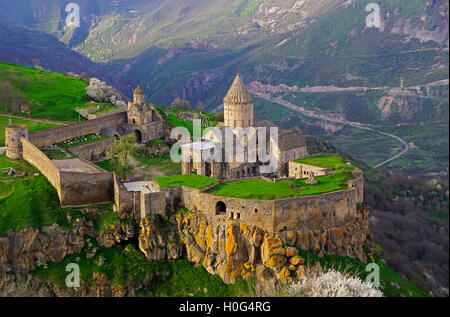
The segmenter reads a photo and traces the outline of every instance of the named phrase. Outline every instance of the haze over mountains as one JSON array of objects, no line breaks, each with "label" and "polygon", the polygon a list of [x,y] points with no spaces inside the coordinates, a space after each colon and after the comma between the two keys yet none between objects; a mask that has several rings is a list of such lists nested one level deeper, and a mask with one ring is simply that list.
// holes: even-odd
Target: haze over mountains
[{"label": "haze over mountains", "polygon": [[[448,1],[396,0],[380,2],[382,28],[367,28],[365,21],[369,13],[365,10],[368,0],[233,0],[187,0],[132,0],[120,1],[80,0],[81,26],[75,30],[65,27],[65,0],[0,0],[3,9],[0,15],[0,20],[45,33],[65,43],[66,47],[52,44],[47,57],[38,57],[44,66],[58,71],[71,64],[82,65],[83,55],[100,66],[90,64],[84,71],[93,76],[102,76],[129,96],[132,87],[139,84],[146,89],[148,99],[157,104],[169,104],[176,98],[189,99],[194,106],[201,100],[209,111],[220,111],[223,96],[239,68],[247,84],[256,92],[268,94],[269,99],[277,98],[322,114],[370,125],[403,138],[417,153],[406,153],[403,160],[392,161],[388,166],[416,173],[448,173],[448,151],[444,150],[448,140]],[[287,128],[300,127],[307,132],[330,140],[352,154],[372,165],[376,165],[402,150],[402,145],[394,139],[372,135],[333,123],[315,120],[276,104],[260,100],[261,106],[255,109],[260,119],[269,119]],[[69,48],[80,54],[69,62],[54,58],[55,52],[66,52]],[[354,140],[376,138],[374,148],[359,154],[362,145]],[[333,91],[337,87],[358,87],[347,91]],[[28,46],[29,60],[38,52]],[[430,133],[422,135],[424,125]],[[15,46],[27,45],[18,40]]]}]

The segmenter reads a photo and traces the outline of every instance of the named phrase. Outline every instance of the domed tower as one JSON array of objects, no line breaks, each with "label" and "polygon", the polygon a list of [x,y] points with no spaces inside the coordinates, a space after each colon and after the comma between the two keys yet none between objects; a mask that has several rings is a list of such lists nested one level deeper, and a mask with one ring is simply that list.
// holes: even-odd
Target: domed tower
[{"label": "domed tower", "polygon": [[139,84],[136,89],[133,91],[134,103],[137,104],[141,104],[145,103],[145,93],[140,86]]},{"label": "domed tower", "polygon": [[11,124],[6,127],[5,137],[6,145],[6,156],[11,159],[19,159],[23,157],[23,151],[21,137],[28,138],[28,130],[26,125],[13,125]]},{"label": "domed tower", "polygon": [[225,126],[233,128],[245,128],[253,126],[254,120],[254,112],[253,114],[254,103],[253,99],[244,84],[239,74],[239,72],[224,99],[224,122]]}]

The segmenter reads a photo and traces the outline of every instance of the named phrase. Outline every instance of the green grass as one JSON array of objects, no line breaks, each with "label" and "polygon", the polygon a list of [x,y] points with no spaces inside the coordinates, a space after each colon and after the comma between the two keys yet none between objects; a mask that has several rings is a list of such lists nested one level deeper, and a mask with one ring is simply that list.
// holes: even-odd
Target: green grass
[{"label": "green grass", "polygon": [[[136,247],[129,245],[124,249],[115,247],[109,249],[99,248],[95,256],[91,259],[86,258],[86,249],[77,255],[69,255],[59,263],[48,263],[47,268],[39,267],[32,274],[50,281],[62,289],[66,289],[65,280],[68,273],[64,270],[68,263],[77,263],[80,268],[80,285],[97,285],[92,276],[94,272],[105,274],[112,285],[130,286],[143,284],[156,286],[148,286],[138,292],[137,296],[192,296],[229,297],[243,295],[248,289],[248,283],[241,280],[233,285],[225,285],[217,275],[211,275],[201,266],[195,267],[187,260],[178,260],[172,263],[148,260]],[[100,256],[105,258],[105,265],[101,267],[97,265]],[[207,289],[206,294],[203,289]],[[162,277],[167,274],[166,278]],[[79,261],[75,260],[79,257]]]},{"label": "green grass", "polygon": [[[30,132],[52,128],[59,126],[59,125],[49,123],[30,121],[32,120],[21,119],[11,118],[12,124],[17,124],[15,125],[22,124],[27,125],[29,133]],[[5,129],[8,124],[9,126],[9,118],[4,116],[0,116],[0,147],[5,146]]]},{"label": "green grass", "polygon": [[158,184],[162,187],[166,187],[183,186],[189,187],[197,189],[200,189],[207,186],[219,181],[216,179],[207,177],[196,174],[189,174],[187,175],[179,175],[163,177],[159,177],[155,179]]},{"label": "green grass", "polygon": [[[169,267],[167,263],[147,260],[143,254],[133,246],[129,245],[126,249],[115,247],[109,249],[105,248],[99,248],[95,256],[90,259],[86,259],[86,247],[80,254],[67,256],[61,262],[53,263],[48,263],[47,270],[43,267],[37,268],[34,273],[39,277],[52,281],[56,285],[61,288],[66,288],[65,279],[68,273],[65,270],[66,265],[70,263],[77,263],[80,268],[80,285],[97,285],[93,279],[93,272],[105,274],[112,285],[120,285],[124,286],[130,284],[138,285],[144,281],[153,279],[158,272],[168,271]],[[105,257],[105,265],[100,267],[97,264],[100,257]],[[95,239],[91,239],[95,247],[96,245]],[[76,261],[79,256],[80,260]]]},{"label": "green grass", "polygon": [[102,108],[106,108],[106,106],[112,106],[112,104],[108,103],[100,103],[92,101],[88,102],[83,106],[79,106],[75,108],[78,109],[89,109],[97,107]]},{"label": "green grass", "polygon": [[[56,145],[63,148],[69,148],[76,147],[84,145],[101,141],[111,138],[107,136],[102,136],[94,137],[97,135],[93,134],[89,134],[78,138],[74,138],[69,140],[65,140],[68,142],[74,142],[71,144],[63,142],[57,143]],[[85,140],[81,140],[84,136]]]},{"label": "green grass", "polygon": [[151,141],[146,144],[146,147],[161,146],[167,145],[166,144],[164,140],[164,139],[155,139]]},{"label": "green grass", "polygon": [[117,110],[121,108],[120,107],[114,106],[109,105],[107,108],[106,106],[101,108],[97,111],[91,114],[93,115],[97,115],[109,112],[113,110]]},{"label": "green grass", "polygon": [[[190,112],[194,113],[197,111],[188,111],[173,109],[168,110],[166,107],[158,106],[160,107],[155,107],[162,116],[164,118],[169,122],[169,124],[175,127],[184,127],[189,131],[192,136],[193,134],[193,121],[187,121],[181,120],[177,117],[176,113],[185,112]],[[201,115],[205,118],[211,121],[211,126],[215,126],[219,123],[216,120],[216,116],[212,114],[206,112],[202,112]],[[205,125],[205,120],[202,119],[202,133],[209,127]]]},{"label": "green grass", "polygon": [[114,170],[111,159],[108,159],[103,161],[94,163],[96,165],[105,170],[109,172],[113,172]]},{"label": "green grass", "polygon": [[120,219],[118,216],[117,212],[113,211],[112,206],[110,206],[109,210],[101,214],[101,215],[95,222],[95,226],[97,231],[102,232],[104,231],[104,229],[111,225],[116,224]]},{"label": "green grass", "polygon": [[240,16],[242,17],[246,17],[250,15],[258,6],[261,1],[259,0],[251,0],[243,10],[241,11]]},{"label": "green grass", "polygon": [[144,156],[138,155],[134,155],[135,159],[139,162],[139,166],[143,167],[148,170],[149,168],[153,168],[163,173],[168,176],[178,175],[181,174],[181,163],[176,163],[172,161],[170,155],[166,155],[161,157],[151,157],[151,158]]},{"label": "green grass", "polygon": [[345,182],[353,177],[349,173],[341,172],[334,175],[319,176],[315,178],[318,183],[314,185],[306,184],[305,179],[289,180],[284,180],[274,183],[259,179],[246,180],[227,183],[222,183],[208,190],[207,192],[215,195],[222,196],[248,199],[267,200],[285,199],[286,198],[311,195],[316,195],[340,190],[344,190],[349,188]]},{"label": "green grass", "polygon": [[152,292],[157,296],[184,297],[190,296],[199,297],[230,297],[243,296],[250,290],[250,284],[241,279],[237,283],[230,285],[224,284],[220,277],[216,275],[209,274],[203,266],[194,267],[188,260],[182,259],[170,264],[170,271],[171,273],[166,280],[155,288]]},{"label": "green grass", "polygon": [[[140,167],[147,171],[151,168],[163,173],[168,176],[177,175],[181,173],[181,163],[175,163],[171,160],[170,155],[166,155],[161,157],[153,157],[151,158],[139,155],[135,155],[134,157],[138,162],[138,167]],[[102,168],[107,171],[112,172],[114,171],[114,167],[113,167],[110,159],[108,159],[103,161],[95,163],[98,166]],[[144,178],[149,178],[146,176],[152,177],[152,175],[144,175]]]},{"label": "green grass", "polygon": [[[60,73],[45,71],[34,68],[5,63],[0,63],[0,80],[6,80],[11,82],[15,88],[21,91],[30,102],[31,113],[31,117],[74,122],[78,121],[78,115],[73,109],[85,106],[87,101],[85,88],[89,85],[82,80],[64,75]],[[4,109],[4,105],[0,105],[0,109]]]},{"label": "green grass", "polygon": [[335,156],[328,155],[326,156],[312,156],[294,160],[294,162],[306,164],[325,168],[330,168],[334,170],[353,170],[354,168],[347,166],[345,162],[344,162],[342,158]]},{"label": "green grass", "polygon": [[43,149],[42,151],[49,159],[56,160],[61,160],[73,158],[73,154],[72,156],[69,152],[69,156],[65,155],[67,154],[61,151],[62,150],[52,149]]},{"label": "green grass", "polygon": [[72,208],[60,208],[59,199],[56,191],[43,175],[34,178],[33,174],[40,172],[23,160],[11,160],[6,158],[4,154],[0,157],[0,169],[5,167],[13,167],[28,173],[27,176],[15,179],[13,177],[6,175],[6,171],[0,170],[0,232],[4,232],[11,229],[17,231],[31,227],[39,227],[56,223],[65,228],[71,227],[67,219],[67,215],[71,215],[73,219],[81,217],[80,209]]}]

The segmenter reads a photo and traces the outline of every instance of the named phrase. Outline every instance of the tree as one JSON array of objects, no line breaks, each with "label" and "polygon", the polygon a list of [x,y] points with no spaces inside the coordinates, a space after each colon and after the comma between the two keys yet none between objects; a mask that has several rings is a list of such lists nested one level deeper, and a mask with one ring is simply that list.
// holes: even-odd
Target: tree
[{"label": "tree", "polygon": [[192,108],[190,102],[186,100],[182,100],[179,98],[177,98],[172,102],[171,107],[179,110],[183,110],[188,111],[192,110]]},{"label": "tree", "polygon": [[27,99],[20,90],[16,89],[9,81],[0,82],[0,106],[7,112],[19,112],[23,109],[27,108],[29,103]]},{"label": "tree", "polygon": [[204,105],[202,101],[199,101],[197,105],[197,110],[203,112],[204,110]]},{"label": "tree", "polygon": [[224,112],[220,112],[216,114],[216,121],[220,122],[224,122]]},{"label": "tree", "polygon": [[123,136],[118,140],[116,140],[114,144],[110,149],[107,154],[107,158],[111,159],[113,168],[117,174],[122,180],[134,172],[134,166],[130,164],[130,159],[133,154],[137,151],[136,140],[136,134],[130,134]]}]

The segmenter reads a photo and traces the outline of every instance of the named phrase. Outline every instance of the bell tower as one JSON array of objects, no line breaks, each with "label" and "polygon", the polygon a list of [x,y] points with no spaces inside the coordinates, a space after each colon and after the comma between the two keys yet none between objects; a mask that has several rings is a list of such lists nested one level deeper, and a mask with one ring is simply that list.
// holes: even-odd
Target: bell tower
[{"label": "bell tower", "polygon": [[145,93],[140,86],[139,84],[136,89],[133,91],[134,103],[137,104],[141,104],[145,103]]},{"label": "bell tower", "polygon": [[254,103],[253,99],[244,84],[241,78],[239,73],[238,73],[228,92],[223,101],[224,103],[224,123],[226,127],[235,128],[245,128],[253,126],[254,120]]}]

